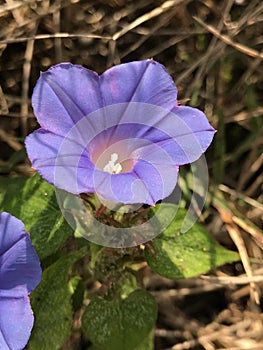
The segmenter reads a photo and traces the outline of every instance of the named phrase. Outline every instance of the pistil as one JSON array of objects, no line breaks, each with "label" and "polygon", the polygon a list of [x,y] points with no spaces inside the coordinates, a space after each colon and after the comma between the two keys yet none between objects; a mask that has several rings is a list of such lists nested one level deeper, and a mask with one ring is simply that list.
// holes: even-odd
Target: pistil
[{"label": "pistil", "polygon": [[122,167],[120,163],[116,163],[119,157],[117,153],[113,153],[112,155],[111,153],[111,158],[108,163],[107,163],[103,169],[106,172],[108,172],[112,174],[118,174],[122,171]]}]

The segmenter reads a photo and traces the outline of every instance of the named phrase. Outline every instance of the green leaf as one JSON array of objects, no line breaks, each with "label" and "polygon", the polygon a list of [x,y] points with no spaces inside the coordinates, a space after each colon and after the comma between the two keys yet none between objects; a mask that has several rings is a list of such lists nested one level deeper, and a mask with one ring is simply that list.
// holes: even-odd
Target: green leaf
[{"label": "green leaf", "polygon": [[[186,278],[202,274],[207,272],[212,269],[225,263],[231,262],[239,260],[239,255],[235,252],[227,250],[216,242],[199,223],[195,223],[187,232],[183,233],[180,231],[187,212],[183,209],[178,209],[175,217],[169,226],[156,238],[151,243],[151,247],[145,249],[145,257],[150,267],[156,272],[162,276],[173,279]],[[165,215],[165,209],[168,217],[170,211],[175,212],[172,204],[162,205],[163,207],[160,217],[157,218],[161,221]],[[154,210],[158,209],[157,205]]]},{"label": "green leaf", "polygon": [[[154,350],[154,328],[144,339],[140,345],[133,349],[136,350]],[[93,345],[86,350],[99,350],[102,349],[97,347]]]},{"label": "green leaf", "polygon": [[154,328],[145,338],[140,345],[135,348],[135,350],[154,350]]},{"label": "green leaf", "polygon": [[41,260],[42,259],[56,252],[63,244],[68,237],[73,231],[64,219],[62,215],[56,199],[55,188],[43,180],[38,174],[31,178],[0,178],[0,211],[5,211],[9,212],[24,222],[26,231],[30,232],[31,240]]},{"label": "green leaf", "polygon": [[72,290],[70,290],[69,281],[69,271],[74,263],[85,255],[86,251],[86,248],[82,248],[81,250],[68,255],[61,258],[43,272],[42,281],[30,296],[32,308],[34,312],[35,318],[34,326],[29,343],[29,350],[51,350],[60,349],[63,344],[70,334],[72,321],[72,309],[71,302]]},{"label": "green leaf", "polygon": [[87,307],[83,315],[82,322],[83,331],[94,345],[96,349],[105,350],[133,350],[143,342],[154,326],[157,318],[157,306],[155,300],[150,294],[143,290],[136,290],[130,294],[126,299],[122,300],[121,299],[117,300],[107,301],[103,299],[97,299],[91,302]]},{"label": "green leaf", "polygon": [[130,272],[126,270],[124,270],[121,276],[116,284],[117,284],[119,290],[118,291],[121,298],[122,299],[126,299],[132,292],[136,290],[137,286],[137,281],[135,275]]}]

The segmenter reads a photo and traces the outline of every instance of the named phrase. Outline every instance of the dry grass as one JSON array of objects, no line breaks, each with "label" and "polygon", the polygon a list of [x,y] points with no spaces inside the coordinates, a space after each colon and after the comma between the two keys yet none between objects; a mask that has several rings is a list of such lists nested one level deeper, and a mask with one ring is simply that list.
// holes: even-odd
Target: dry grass
[{"label": "dry grass", "polygon": [[[204,110],[209,120],[218,131],[215,141],[207,154],[211,180],[210,194],[202,218],[209,231],[220,243],[239,252],[242,261],[213,272],[213,276],[182,281],[168,281],[152,275],[145,278],[145,283],[156,297],[160,305],[159,319],[156,331],[156,349],[228,350],[263,349],[263,321],[260,304],[263,282],[262,188],[263,146],[262,130],[263,98],[263,4],[261,0],[200,0],[134,1],[114,0],[92,1],[64,0],[22,1],[4,0],[0,6],[0,113],[0,173],[4,176],[30,175],[31,171],[23,146],[23,138],[37,126],[31,107],[30,96],[40,72],[61,61],[70,61],[100,72],[115,64],[152,57],[165,65],[177,84],[179,92],[179,99],[190,98],[189,104]],[[73,336],[65,345],[65,349],[82,349],[82,338]]]}]

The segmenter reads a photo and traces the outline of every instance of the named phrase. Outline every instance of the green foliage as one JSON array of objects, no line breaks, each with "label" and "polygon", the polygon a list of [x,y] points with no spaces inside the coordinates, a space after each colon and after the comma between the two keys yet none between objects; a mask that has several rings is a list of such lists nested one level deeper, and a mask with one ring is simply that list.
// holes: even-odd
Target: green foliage
[{"label": "green foliage", "polygon": [[154,328],[144,339],[135,349],[136,350],[154,350]]},{"label": "green foliage", "polygon": [[92,301],[87,307],[83,315],[82,322],[83,331],[94,345],[97,350],[146,350],[151,349],[147,344],[147,338],[155,323],[157,315],[157,306],[155,300],[150,294],[143,290],[137,290],[129,294],[127,298],[108,301],[98,298]]},{"label": "green foliage", "polygon": [[43,180],[38,174],[31,178],[0,178],[0,211],[6,211],[12,214],[24,222],[26,231],[30,231],[31,240],[40,258],[42,259],[54,253],[58,250],[73,231],[64,219],[57,203],[54,187]]},{"label": "green foliage", "polygon": [[118,281],[118,292],[119,292],[122,299],[124,299],[128,297],[132,292],[136,290],[137,286],[137,284],[136,277],[132,274],[126,270],[125,269],[122,273],[122,274]]},{"label": "green foliage", "polygon": [[82,248],[81,250],[70,254],[61,258],[49,267],[43,272],[42,281],[31,295],[31,303],[35,316],[35,321],[33,331],[29,343],[29,350],[51,350],[60,349],[63,344],[70,334],[71,329],[72,317],[71,294],[72,296],[72,283],[69,284],[69,272],[71,269],[73,264],[86,254],[86,248]]},{"label": "green foliage", "polygon": [[[185,233],[180,232],[186,214],[185,210],[179,208],[174,219],[168,227],[156,238],[152,242],[152,249],[146,248],[145,255],[147,261],[149,265],[154,271],[163,276],[169,278],[186,278],[205,273],[214,268],[228,262],[236,261],[240,258],[237,253],[227,250],[214,241],[206,231],[200,224],[196,223]],[[174,210],[172,203],[165,206],[167,213]],[[163,220],[161,215],[158,220]],[[162,214],[164,218],[165,210]],[[155,211],[159,208],[157,205]]]}]

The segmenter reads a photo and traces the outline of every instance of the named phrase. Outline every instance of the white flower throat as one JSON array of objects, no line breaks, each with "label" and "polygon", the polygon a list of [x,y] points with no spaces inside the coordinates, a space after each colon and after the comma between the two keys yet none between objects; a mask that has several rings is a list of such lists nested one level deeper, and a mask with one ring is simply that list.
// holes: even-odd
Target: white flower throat
[{"label": "white flower throat", "polygon": [[106,172],[108,172],[112,174],[118,174],[122,171],[122,167],[120,163],[116,163],[119,157],[117,153],[113,153],[112,155],[111,153],[111,158],[108,163],[107,163],[103,169]]}]

